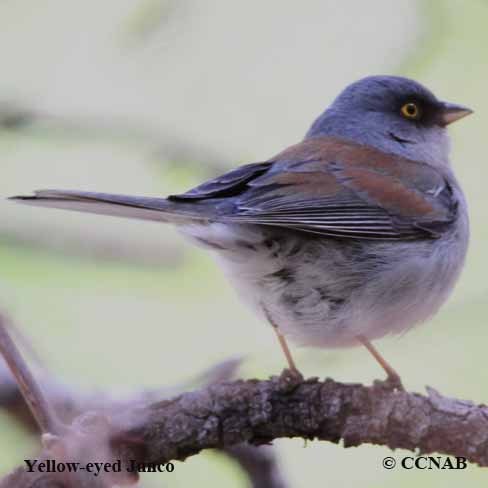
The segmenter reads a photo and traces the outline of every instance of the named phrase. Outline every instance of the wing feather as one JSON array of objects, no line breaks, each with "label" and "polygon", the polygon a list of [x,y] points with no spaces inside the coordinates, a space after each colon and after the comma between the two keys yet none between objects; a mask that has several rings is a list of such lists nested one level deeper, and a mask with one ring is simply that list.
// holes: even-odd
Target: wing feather
[{"label": "wing feather", "polygon": [[246,165],[202,185],[185,194],[169,197],[180,202],[213,199],[216,206],[222,205],[220,217],[223,221],[283,227],[309,233],[331,236],[374,239],[404,239],[437,237],[440,230],[451,223],[455,217],[457,207],[452,190],[442,175],[433,168],[425,164],[405,159],[348,141],[335,138],[324,137],[307,140],[290,148],[267,162]]}]

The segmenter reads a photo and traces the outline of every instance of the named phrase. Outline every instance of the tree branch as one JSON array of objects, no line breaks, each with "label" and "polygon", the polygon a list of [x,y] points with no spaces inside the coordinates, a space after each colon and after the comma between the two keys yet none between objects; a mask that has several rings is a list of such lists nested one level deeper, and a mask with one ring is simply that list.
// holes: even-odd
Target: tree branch
[{"label": "tree branch", "polygon": [[225,449],[224,452],[238,463],[245,471],[250,479],[252,488],[287,488],[289,485],[285,481],[280,470],[274,451],[270,447],[266,446],[255,447],[244,444],[230,447]]},{"label": "tree branch", "polygon": [[7,330],[7,323],[0,316],[0,352],[15,378],[16,382],[24,400],[41,431],[45,433],[49,432],[58,434],[60,424],[56,417],[52,408],[39,385],[24,361],[20,353]]},{"label": "tree branch", "polygon": [[[45,372],[37,371],[35,375],[43,381],[36,380],[10,336],[10,332],[19,332],[0,315],[0,351],[10,367],[0,359],[0,407],[13,416],[27,429],[33,433],[45,432],[41,439],[44,450],[39,459],[44,460],[53,459],[70,461],[83,459],[83,451],[88,450],[91,458],[114,459],[110,450],[105,448],[109,443],[106,437],[110,416],[114,411],[127,410],[136,404],[144,405],[170,397],[189,389],[197,383],[209,385],[232,379],[241,362],[241,358],[233,358],[222,362],[206,370],[191,382],[174,387],[142,392],[122,398],[115,394],[88,393],[54,382]],[[282,478],[274,450],[245,445],[223,449],[224,453],[239,464],[246,473],[253,488],[286,488],[286,484]],[[93,479],[93,475],[67,476],[49,473],[29,473],[20,468],[0,482],[0,487],[37,488],[41,486],[80,487],[85,486],[105,488],[121,481],[120,477]],[[137,475],[121,480],[132,485],[137,480]],[[24,345],[36,356],[29,343],[23,338]],[[95,430],[89,426],[95,423]]]},{"label": "tree branch", "polygon": [[316,378],[305,380],[297,373],[286,370],[280,376],[265,380],[248,380],[228,381],[240,361],[231,360],[208,370],[202,378],[207,387],[175,396],[175,389],[145,392],[122,399],[105,394],[83,394],[48,381],[35,379],[10,336],[6,321],[0,315],[0,349],[13,375],[15,382],[6,369],[0,367],[0,404],[31,428],[35,427],[25,410],[19,414],[22,396],[43,435],[40,460],[76,461],[82,464],[121,461],[121,472],[101,475],[96,479],[88,472],[72,474],[29,472],[20,468],[0,482],[0,488],[82,488],[86,486],[103,488],[137,483],[137,473],[129,474],[125,468],[129,462],[160,465],[173,460],[183,460],[208,448],[220,448],[239,462],[247,471],[255,486],[283,487],[275,460],[241,445],[254,446],[271,443],[275,439],[296,437],[337,443],[342,441],[345,448],[365,444],[383,445],[392,449],[401,448],[428,453],[435,452],[462,457],[481,466],[488,466],[488,407],[443,396],[431,388],[423,395],[396,389],[386,382],[375,382],[372,386],[339,383],[331,379],[320,381]]},{"label": "tree branch", "polygon": [[286,371],[279,377],[274,377],[267,381],[250,380],[222,383],[196,392],[186,393],[174,399],[153,404],[145,408],[124,413],[120,417],[121,425],[134,425],[130,428],[122,427],[112,440],[128,436],[139,439],[139,446],[144,446],[144,462],[164,462],[177,459],[181,460],[209,447],[226,447],[245,442],[257,445],[269,443],[275,439],[298,437],[337,443],[342,440],[345,448],[365,444],[383,445],[392,449],[401,448],[428,453],[434,452],[465,457],[471,462],[488,467],[488,407],[470,402],[447,398],[429,387],[427,396],[392,389],[379,382],[370,387],[357,384],[343,384],[330,379],[321,382],[315,378],[304,380]]},{"label": "tree branch", "polygon": [[[438,453],[466,457],[470,462],[488,467],[488,407],[445,397],[429,387],[427,395],[394,390],[377,381],[373,386],[340,383],[329,379],[321,381],[315,378],[305,380],[285,370],[281,376],[265,380],[243,380],[215,384],[197,391],[182,394],[173,399],[142,405],[114,409],[107,417],[109,426],[107,436],[112,458],[132,459],[142,463],[165,463],[171,460],[183,460],[207,448],[227,448],[246,442],[254,445],[267,444],[278,438],[298,437],[338,443],[341,439],[345,447],[373,444],[419,451],[423,453]],[[8,484],[9,488],[28,485]],[[78,418],[75,423],[86,423]]]}]

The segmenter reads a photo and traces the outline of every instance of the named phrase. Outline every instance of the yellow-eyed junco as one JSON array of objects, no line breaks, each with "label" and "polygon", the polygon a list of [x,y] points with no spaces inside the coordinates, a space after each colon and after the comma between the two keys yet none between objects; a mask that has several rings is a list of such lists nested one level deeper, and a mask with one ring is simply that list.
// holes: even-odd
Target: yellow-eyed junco
[{"label": "yellow-eyed junco", "polygon": [[448,296],[460,273],[467,249],[469,233],[467,209],[463,194],[450,165],[447,125],[471,113],[467,108],[440,101],[427,89],[413,80],[390,76],[372,76],[350,84],[313,124],[304,140],[266,161],[242,166],[180,195],[158,198],[108,194],[71,190],[41,190],[30,196],[12,197],[28,204],[174,223],[195,242],[213,251],[242,298],[274,327],[291,368],[295,368],[284,336],[313,347],[337,347],[364,344],[393,380],[399,382],[398,375],[369,342],[390,333],[398,333],[426,320],[435,313]]}]

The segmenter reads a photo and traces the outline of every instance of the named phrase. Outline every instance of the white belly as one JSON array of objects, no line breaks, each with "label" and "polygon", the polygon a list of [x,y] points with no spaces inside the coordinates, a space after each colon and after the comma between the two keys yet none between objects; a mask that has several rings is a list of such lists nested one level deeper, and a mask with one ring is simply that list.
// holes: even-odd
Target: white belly
[{"label": "white belly", "polygon": [[[205,227],[185,227],[183,232],[216,251],[216,258],[241,299],[266,321],[265,308],[282,332],[295,342],[314,347],[339,347],[356,345],[358,334],[373,340],[390,333],[399,333],[431,317],[447,298],[462,268],[467,242],[459,240],[454,233],[442,239],[396,243],[369,241],[356,242],[327,239],[314,239],[301,235],[295,236],[257,227],[229,226],[221,224],[212,224]],[[273,235],[278,236],[273,242]]]}]

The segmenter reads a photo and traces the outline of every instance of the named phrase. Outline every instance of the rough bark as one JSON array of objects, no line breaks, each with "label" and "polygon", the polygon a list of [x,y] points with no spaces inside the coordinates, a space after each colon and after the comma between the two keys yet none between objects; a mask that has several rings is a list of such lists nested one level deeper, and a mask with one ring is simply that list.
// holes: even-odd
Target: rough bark
[{"label": "rough bark", "polygon": [[[364,444],[384,445],[392,449],[401,448],[426,453],[438,453],[465,457],[473,463],[488,467],[488,407],[470,402],[448,398],[429,388],[426,395],[394,389],[379,381],[372,386],[339,383],[331,379],[320,381],[315,378],[304,380],[286,370],[281,376],[265,380],[242,380],[216,384],[166,400],[131,407],[115,408],[108,414],[107,409],[101,414],[108,426],[105,430],[111,457],[136,460],[145,463],[163,463],[173,460],[182,460],[207,448],[228,448],[244,443],[258,445],[271,443],[274,439],[298,437],[338,443],[342,441],[345,448]],[[6,486],[11,488],[36,486],[10,480]],[[82,414],[74,423],[86,425]],[[82,442],[89,444],[95,441],[86,435]]]},{"label": "rough bark", "polygon": [[315,378],[303,380],[285,371],[281,376],[265,381],[252,380],[222,383],[196,392],[186,393],[174,399],[153,404],[141,410],[128,413],[131,420],[121,422],[134,427],[119,432],[140,439],[144,448],[146,461],[159,462],[185,458],[209,447],[224,447],[246,442],[256,445],[270,443],[273,439],[299,437],[337,443],[341,440],[345,448],[365,444],[383,445],[392,449],[401,448],[428,453],[434,452],[465,457],[471,462],[484,466],[488,466],[488,407],[470,402],[444,397],[429,387],[426,395],[392,389],[379,381],[372,386],[339,383],[331,379],[320,381]]}]

